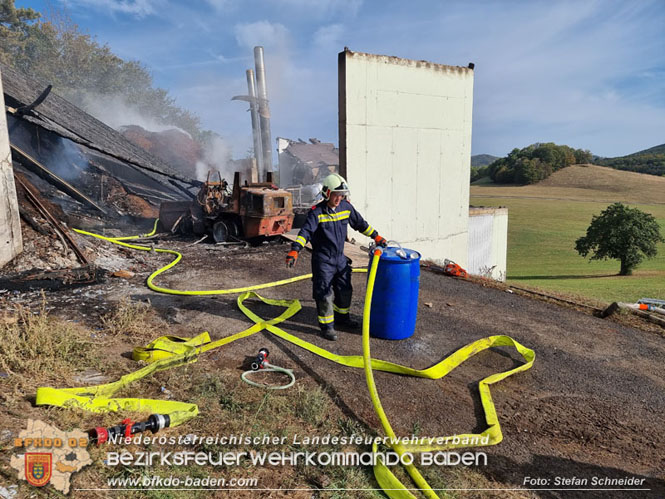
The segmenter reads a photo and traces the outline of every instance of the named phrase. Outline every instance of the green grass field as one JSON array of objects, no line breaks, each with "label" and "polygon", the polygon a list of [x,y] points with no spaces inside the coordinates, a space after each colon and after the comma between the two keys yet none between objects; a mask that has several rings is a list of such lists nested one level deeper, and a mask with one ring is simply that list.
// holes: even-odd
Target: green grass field
[{"label": "green grass field", "polygon": [[[619,301],[633,302],[643,297],[665,299],[665,244],[659,244],[657,258],[643,261],[631,276],[618,276],[619,260],[593,261],[581,257],[574,249],[576,239],[584,235],[593,215],[598,214],[611,203],[606,202],[565,199],[554,185],[549,190],[549,198],[538,199],[531,197],[527,186],[523,193],[524,197],[515,196],[514,187],[505,187],[514,191],[503,192],[504,188],[498,186],[491,189],[491,197],[480,196],[479,189],[471,188],[471,204],[477,206],[506,206],[509,210],[507,280],[509,284],[592,298],[605,302]],[[625,203],[655,216],[665,236],[665,204],[641,204]],[[615,201],[622,201],[621,196],[614,193]],[[489,194],[484,188],[482,194]]]}]

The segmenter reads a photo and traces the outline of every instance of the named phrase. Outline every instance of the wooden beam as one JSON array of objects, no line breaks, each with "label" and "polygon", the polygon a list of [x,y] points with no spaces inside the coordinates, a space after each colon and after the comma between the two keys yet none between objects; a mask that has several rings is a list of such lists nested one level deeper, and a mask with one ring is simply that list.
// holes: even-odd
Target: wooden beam
[{"label": "wooden beam", "polygon": [[12,153],[16,160],[21,162],[39,176],[50,182],[76,200],[93,208],[99,211],[104,215],[108,214],[106,210],[102,208],[89,198],[63,179],[56,175],[30,155],[16,146],[10,145]]}]

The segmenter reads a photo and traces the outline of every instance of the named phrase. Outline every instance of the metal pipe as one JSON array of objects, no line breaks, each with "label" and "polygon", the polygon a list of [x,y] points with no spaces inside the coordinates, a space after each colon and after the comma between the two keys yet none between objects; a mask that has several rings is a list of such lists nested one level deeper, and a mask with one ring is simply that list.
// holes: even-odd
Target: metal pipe
[{"label": "metal pipe", "polygon": [[[258,97],[258,107],[263,155],[263,164],[265,173],[272,172],[272,152],[270,122],[270,113],[267,94],[266,78],[263,51],[263,46],[255,46],[254,52],[256,71],[256,78]],[[260,178],[260,182],[265,179]]]},{"label": "metal pipe", "polygon": [[259,178],[261,178],[263,170],[263,152],[260,125],[257,105],[256,82],[255,84],[254,72],[251,68],[246,71],[247,80],[251,119],[253,138],[254,155],[256,162]]}]

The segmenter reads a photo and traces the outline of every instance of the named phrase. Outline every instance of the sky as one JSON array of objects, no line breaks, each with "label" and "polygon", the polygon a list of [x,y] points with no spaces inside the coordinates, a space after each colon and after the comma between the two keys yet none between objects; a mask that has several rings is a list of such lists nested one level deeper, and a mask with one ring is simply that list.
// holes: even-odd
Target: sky
[{"label": "sky", "polygon": [[335,0],[62,0],[35,1],[17,0],[15,5],[45,12],[49,6],[64,10],[83,32],[89,33],[123,59],[141,61],[151,73],[156,86],[166,89],[178,105],[200,116],[204,128],[215,131],[228,141],[236,158],[245,157],[252,143],[250,118],[245,101],[231,101],[232,96],[247,94],[245,70],[254,67],[253,46],[264,45],[273,137],[298,138],[338,143],[337,76],[337,54],[346,47],[353,51],[375,53],[456,66],[475,64],[472,136],[472,154],[502,155],[536,142],[554,142],[588,150],[604,157],[620,156],[665,143],[665,0],[614,1],[610,0],[557,1]]}]

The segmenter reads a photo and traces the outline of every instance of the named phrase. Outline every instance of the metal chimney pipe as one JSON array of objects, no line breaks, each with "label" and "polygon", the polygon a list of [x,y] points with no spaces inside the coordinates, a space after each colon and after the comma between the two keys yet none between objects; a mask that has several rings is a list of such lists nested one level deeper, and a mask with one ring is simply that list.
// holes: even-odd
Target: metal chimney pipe
[{"label": "metal chimney pipe", "polygon": [[[270,122],[270,113],[267,94],[266,78],[263,51],[263,46],[256,46],[254,49],[254,54],[256,70],[256,78],[258,98],[258,108],[263,156],[263,165],[265,173],[272,172],[272,152]],[[262,177],[259,181],[265,181]]]},{"label": "metal chimney pipe", "polygon": [[246,71],[250,109],[253,140],[254,156],[256,160],[256,164],[258,173],[258,179],[262,178],[264,169],[263,164],[263,152],[261,140],[261,133],[259,119],[256,86],[254,76],[254,72],[251,68]]}]

